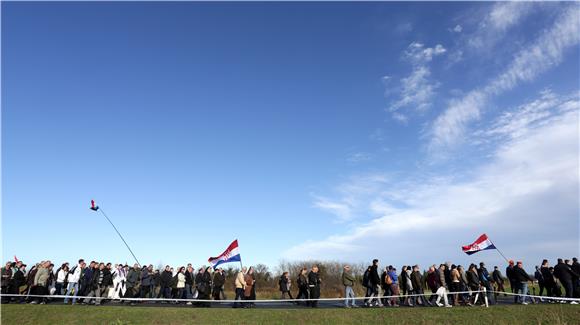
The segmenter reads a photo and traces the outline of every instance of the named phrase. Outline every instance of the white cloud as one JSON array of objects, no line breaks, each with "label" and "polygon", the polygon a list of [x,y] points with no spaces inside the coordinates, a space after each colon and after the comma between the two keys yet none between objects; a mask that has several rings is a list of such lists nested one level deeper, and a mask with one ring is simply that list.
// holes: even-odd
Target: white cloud
[{"label": "white cloud", "polygon": [[440,44],[438,44],[434,47],[425,47],[424,44],[417,42],[412,42],[408,47],[404,53],[404,57],[416,64],[420,64],[431,61],[434,56],[437,56],[445,53],[446,49]]},{"label": "white cloud", "polygon": [[430,79],[431,71],[428,63],[435,57],[443,54],[447,51],[440,43],[432,47],[426,47],[422,44],[417,42],[412,42],[404,52],[403,57],[412,64],[412,71],[409,76],[400,79],[400,87],[398,93],[398,98],[391,103],[388,110],[392,113],[392,117],[399,122],[407,123],[408,118],[405,114],[397,111],[403,108],[411,108],[418,112],[423,112],[431,106],[431,100],[435,93],[435,89],[438,87],[438,83]]},{"label": "white cloud", "polygon": [[518,23],[522,17],[526,16],[531,9],[531,4],[526,2],[510,1],[512,2],[501,2],[494,4],[488,16],[484,21],[483,24],[485,27],[489,27],[495,30],[505,30],[510,27]]},{"label": "white cloud", "polygon": [[513,139],[521,137],[525,135],[535,128],[550,122],[554,118],[560,118],[560,115],[575,110],[580,110],[580,103],[578,94],[574,94],[569,96],[558,96],[548,89],[541,92],[540,98],[507,111],[500,115],[494,123],[488,128],[474,133],[475,137],[487,139],[504,138]]},{"label": "white cloud", "polygon": [[[578,107],[578,99],[556,99],[555,109],[540,109],[541,103],[553,100],[544,93],[537,103],[524,104],[510,116],[504,115],[492,124],[491,130],[498,126],[517,125],[528,130],[517,137],[504,138],[495,149],[489,161],[473,170],[470,177],[460,180],[453,177],[396,182],[386,178],[370,187],[361,187],[361,182],[354,178],[348,197],[373,219],[342,234],[298,245],[285,252],[285,257],[292,259],[309,258],[342,259],[357,261],[388,257],[387,263],[408,263],[411,256],[413,262],[432,263],[451,259],[462,263],[469,260],[460,250],[460,245],[472,242],[481,232],[487,232],[509,257],[529,259],[554,258],[558,255],[570,256],[578,253],[578,245],[562,246],[557,248],[532,249],[521,243],[530,243],[542,238],[552,239],[550,234],[557,234],[560,240],[578,243],[579,218]],[[529,124],[517,122],[535,115],[538,110],[550,112],[549,116],[543,116],[542,121],[530,128]],[[475,258],[500,263],[499,256],[482,253]],[[515,131],[509,128],[509,135]]]},{"label": "white cloud", "polygon": [[459,25],[457,25],[453,28],[449,28],[449,31],[452,32],[457,33],[461,33],[463,29],[463,27],[462,26],[458,24]]},{"label": "white cloud", "polygon": [[489,49],[493,48],[497,41],[503,37],[509,28],[515,26],[532,12],[533,4],[529,2],[524,2],[513,1],[509,2],[498,2],[493,5],[479,24],[475,32],[468,37],[468,45],[476,50]]},{"label": "white cloud", "polygon": [[348,203],[342,202],[331,201],[330,199],[321,197],[317,197],[314,203],[315,207],[328,212],[337,216],[338,216],[341,221],[347,220],[351,218],[352,214],[352,207]]},{"label": "white cloud", "polygon": [[365,175],[357,175],[350,178],[335,189],[337,198],[330,198],[313,194],[314,201],[314,206],[338,217],[335,221],[340,222],[345,222],[358,217],[362,213],[366,213],[363,208],[373,199],[370,195],[376,192],[381,186],[387,182],[388,178],[385,174],[369,174]]},{"label": "white cloud", "polygon": [[479,118],[482,110],[493,95],[497,95],[513,88],[523,81],[531,81],[541,73],[560,63],[564,52],[569,48],[579,43],[580,39],[580,21],[577,17],[580,13],[577,6],[570,6],[559,16],[553,26],[540,35],[533,43],[518,53],[506,69],[484,87],[475,89],[470,92],[463,98],[451,101],[448,107],[434,122],[430,131],[431,139],[428,148],[433,153],[438,153],[459,143],[469,123]]}]

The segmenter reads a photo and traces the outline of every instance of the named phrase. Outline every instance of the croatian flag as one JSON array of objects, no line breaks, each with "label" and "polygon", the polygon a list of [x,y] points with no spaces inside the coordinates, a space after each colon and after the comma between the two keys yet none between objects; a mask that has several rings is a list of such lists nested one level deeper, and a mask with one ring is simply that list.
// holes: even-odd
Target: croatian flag
[{"label": "croatian flag", "polygon": [[494,245],[489,239],[486,234],[482,234],[475,242],[471,244],[466,246],[462,246],[462,251],[469,255],[470,255],[483,250],[492,249],[497,249]]},{"label": "croatian flag", "polygon": [[100,208],[95,204],[95,201],[93,200],[91,200],[91,205],[90,209],[94,211],[96,211]]},{"label": "croatian flag", "polygon": [[237,239],[234,240],[222,254],[216,257],[210,257],[208,260],[214,270],[218,265],[233,262],[241,262],[241,257],[239,252],[238,243]]}]

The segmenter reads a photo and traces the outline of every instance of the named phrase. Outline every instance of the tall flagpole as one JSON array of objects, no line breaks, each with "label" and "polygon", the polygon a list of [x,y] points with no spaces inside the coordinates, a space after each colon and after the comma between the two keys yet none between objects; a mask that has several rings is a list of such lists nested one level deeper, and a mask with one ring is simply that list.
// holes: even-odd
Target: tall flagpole
[{"label": "tall flagpole", "polygon": [[128,249],[135,260],[139,266],[140,268],[141,266],[141,265],[137,258],[123,237],[115,226],[105,213],[101,208],[97,206],[93,206],[92,208],[91,206],[91,210],[96,211],[100,211],[101,213],[107,220],[112,226],[116,232],[122,240]]},{"label": "tall flagpole", "polygon": [[[240,271],[242,271],[243,267],[241,256],[241,253],[239,253],[240,257],[240,264],[241,268]],[[236,241],[238,241],[238,252],[239,250],[239,242],[237,238]]]},{"label": "tall flagpole", "polygon": [[494,246],[495,248],[501,256],[505,259],[508,264],[509,264],[509,261],[504,255],[491,240],[490,241]]}]

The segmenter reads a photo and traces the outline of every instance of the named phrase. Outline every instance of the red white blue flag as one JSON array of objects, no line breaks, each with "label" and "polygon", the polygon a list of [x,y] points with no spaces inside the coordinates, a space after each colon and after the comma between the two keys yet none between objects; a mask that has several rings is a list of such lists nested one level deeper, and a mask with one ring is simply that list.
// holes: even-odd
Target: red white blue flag
[{"label": "red white blue flag", "polygon": [[212,268],[216,268],[218,265],[233,262],[241,262],[241,257],[239,252],[238,243],[237,239],[234,240],[222,254],[216,257],[210,257],[207,261],[211,264]]},{"label": "red white blue flag", "polygon": [[469,255],[470,255],[483,250],[492,249],[497,249],[494,245],[489,239],[486,234],[482,234],[475,242],[471,244],[466,246],[462,246],[462,251]]}]

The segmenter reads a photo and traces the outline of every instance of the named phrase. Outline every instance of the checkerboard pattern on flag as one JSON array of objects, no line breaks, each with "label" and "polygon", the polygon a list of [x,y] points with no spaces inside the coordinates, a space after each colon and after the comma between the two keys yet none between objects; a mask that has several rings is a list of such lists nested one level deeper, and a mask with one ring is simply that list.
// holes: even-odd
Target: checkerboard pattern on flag
[{"label": "checkerboard pattern on flag", "polygon": [[209,257],[208,261],[214,269],[221,264],[233,262],[241,262],[241,257],[239,252],[238,243],[237,239],[234,240],[222,254],[216,257]]},{"label": "checkerboard pattern on flag", "polygon": [[483,250],[493,249],[497,249],[494,245],[489,239],[486,234],[482,234],[475,242],[469,245],[463,246],[462,247],[463,252],[464,252],[469,255],[470,255]]}]

